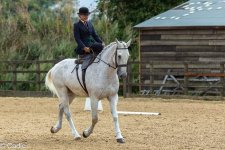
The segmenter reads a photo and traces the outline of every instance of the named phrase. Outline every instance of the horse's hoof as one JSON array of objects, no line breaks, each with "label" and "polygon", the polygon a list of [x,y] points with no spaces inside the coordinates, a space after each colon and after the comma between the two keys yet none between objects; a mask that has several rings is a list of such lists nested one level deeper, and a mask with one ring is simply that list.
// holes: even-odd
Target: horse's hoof
[{"label": "horse's hoof", "polygon": [[86,138],[89,136],[86,136],[84,132],[86,131],[83,131],[83,137]]},{"label": "horse's hoof", "polygon": [[53,125],[50,130],[51,133],[55,133]]},{"label": "horse's hoof", "polygon": [[81,137],[75,137],[74,140],[81,140]]},{"label": "horse's hoof", "polygon": [[116,140],[118,141],[116,142],[121,143],[125,143],[125,142],[124,138],[121,138]]}]

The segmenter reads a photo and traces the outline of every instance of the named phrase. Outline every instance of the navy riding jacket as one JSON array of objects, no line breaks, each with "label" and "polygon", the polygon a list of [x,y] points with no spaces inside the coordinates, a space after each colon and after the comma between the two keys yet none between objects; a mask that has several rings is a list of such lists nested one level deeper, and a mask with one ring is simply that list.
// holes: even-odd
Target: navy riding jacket
[{"label": "navy riding jacket", "polygon": [[83,49],[85,48],[83,47],[91,47],[92,44],[96,42],[98,43],[102,43],[101,39],[99,37],[96,33],[92,24],[90,21],[87,21],[87,26],[80,20],[76,23],[74,23],[74,37],[76,41],[78,46],[77,46],[76,50],[77,54],[81,55],[85,53]]}]

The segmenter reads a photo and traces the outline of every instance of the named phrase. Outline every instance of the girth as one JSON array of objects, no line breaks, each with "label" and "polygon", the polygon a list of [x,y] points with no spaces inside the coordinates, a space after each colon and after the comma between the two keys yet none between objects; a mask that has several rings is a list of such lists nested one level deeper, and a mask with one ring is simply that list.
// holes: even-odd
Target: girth
[{"label": "girth", "polygon": [[76,68],[75,66],[76,70],[76,73],[78,81],[81,86],[86,93],[88,95],[89,95],[86,87],[85,77],[86,73],[86,69],[83,69],[82,72],[82,80],[83,84],[81,83],[78,73],[79,68],[79,64],[76,64]]}]

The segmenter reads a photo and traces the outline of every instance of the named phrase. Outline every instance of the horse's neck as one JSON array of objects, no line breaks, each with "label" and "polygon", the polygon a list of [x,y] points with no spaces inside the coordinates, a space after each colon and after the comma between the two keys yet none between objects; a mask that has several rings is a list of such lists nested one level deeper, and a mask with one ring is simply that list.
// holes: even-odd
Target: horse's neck
[{"label": "horse's neck", "polygon": [[[111,76],[113,76],[115,73],[116,75],[117,69],[113,68],[112,67],[115,67],[114,61],[115,57],[116,46],[118,45],[115,44],[113,42],[111,46],[107,48],[106,46],[106,48],[101,55],[101,60],[103,61],[100,61],[100,64],[102,64],[98,66],[102,69],[100,70],[105,70],[103,71],[106,76],[106,73],[108,77]],[[109,65],[113,66],[111,67]]]},{"label": "horse's neck", "polygon": [[110,64],[113,64],[113,60],[114,58],[117,45],[115,43],[111,43],[111,46],[107,48],[106,46],[106,48],[102,54],[101,59]]}]

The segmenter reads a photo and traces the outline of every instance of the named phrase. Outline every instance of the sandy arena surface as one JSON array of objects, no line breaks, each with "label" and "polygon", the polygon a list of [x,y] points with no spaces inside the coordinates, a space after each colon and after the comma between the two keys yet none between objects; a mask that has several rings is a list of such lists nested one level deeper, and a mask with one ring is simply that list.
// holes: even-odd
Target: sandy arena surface
[{"label": "sandy arena surface", "polygon": [[[225,149],[225,102],[221,101],[204,101],[185,99],[180,100],[176,99],[160,99],[146,98],[124,99],[120,98],[118,110],[125,111],[159,112],[163,114],[159,116],[129,115],[119,115],[121,129],[126,141],[126,144],[118,144],[115,139],[114,132],[114,127],[107,100],[102,100],[104,111],[99,114],[99,121],[92,135],[88,138],[83,138],[78,141],[73,140],[67,120],[63,118],[63,127],[57,134],[51,134],[50,129],[55,123],[57,118],[58,102],[55,98],[32,98],[0,97],[0,150],[13,148],[43,150],[41,149],[51,150],[55,149],[66,150],[72,149],[87,150],[95,150],[99,149],[110,150],[151,150],[158,149],[162,150],[189,149],[216,149]],[[71,105],[72,116],[78,131],[81,135],[84,129],[90,125],[91,121],[91,117],[90,112],[83,111],[85,100],[78,97]]]}]

